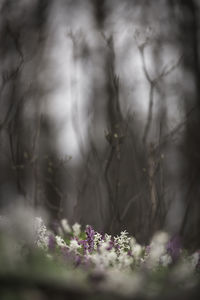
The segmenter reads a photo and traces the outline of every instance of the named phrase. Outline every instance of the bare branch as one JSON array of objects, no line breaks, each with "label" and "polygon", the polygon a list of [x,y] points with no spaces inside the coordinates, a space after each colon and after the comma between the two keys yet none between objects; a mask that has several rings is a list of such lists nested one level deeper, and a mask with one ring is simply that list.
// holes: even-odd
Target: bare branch
[{"label": "bare branch", "polygon": [[138,46],[139,52],[141,56],[143,70],[146,78],[150,85],[153,84],[154,80],[151,77],[148,71],[145,59],[144,51],[145,47],[144,45],[142,46]]},{"label": "bare branch", "polygon": [[159,81],[164,77],[168,75],[176,69],[180,63],[182,59],[182,56],[180,57],[176,63],[169,67],[166,66],[164,67],[162,72],[156,78],[152,79],[150,75],[146,64],[144,52],[144,51],[147,44],[146,42],[138,47],[141,58],[142,64],[142,66],[146,79],[148,82],[150,86],[149,95],[149,104],[147,121],[145,126],[143,138],[143,144],[146,144],[147,140],[150,130],[152,122],[153,113],[154,97],[154,90]]},{"label": "bare branch", "polygon": [[153,113],[154,97],[154,86],[152,82],[150,85],[149,97],[149,101],[148,116],[144,131],[143,140],[143,144],[145,145],[147,141],[147,139],[150,129],[152,121]]}]

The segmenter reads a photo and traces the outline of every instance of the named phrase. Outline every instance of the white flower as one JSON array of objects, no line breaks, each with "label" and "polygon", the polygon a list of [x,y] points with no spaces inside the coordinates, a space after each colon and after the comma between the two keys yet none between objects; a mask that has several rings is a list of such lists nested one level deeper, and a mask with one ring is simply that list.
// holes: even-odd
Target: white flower
[{"label": "white flower", "polygon": [[121,236],[114,237],[115,245],[116,243],[119,247],[118,251],[121,252],[123,252],[125,249],[128,250],[130,249],[130,242],[131,238],[127,236],[128,234],[129,233],[125,230],[126,231],[122,231],[120,235]]},{"label": "white flower", "polygon": [[114,264],[116,262],[117,256],[116,252],[112,249],[113,250],[107,251],[107,258],[111,264]]},{"label": "white flower", "polygon": [[165,267],[171,264],[172,263],[172,259],[170,255],[168,254],[164,254],[166,255],[162,255],[160,258],[160,261],[161,265],[165,266]]},{"label": "white flower", "polygon": [[157,244],[164,245],[169,241],[169,237],[168,233],[167,233],[163,231],[160,231],[158,232],[153,236],[152,243]]},{"label": "white flower", "polygon": [[138,244],[134,245],[134,247],[132,249],[132,253],[135,258],[137,258],[141,256],[142,252],[142,246]]},{"label": "white flower", "polygon": [[136,239],[134,237],[130,237],[130,247],[133,248],[136,244]]},{"label": "white flower", "polygon": [[114,249],[108,250],[106,250],[106,242],[104,242],[104,244],[102,248],[99,252],[88,255],[88,256],[95,265],[99,270],[104,270],[108,268],[108,267],[115,266],[117,258],[117,254]]},{"label": "white flower", "polygon": [[72,231],[70,225],[68,223],[67,219],[63,219],[61,220],[61,224],[63,228],[63,229],[65,232],[66,233],[70,233]]},{"label": "white flower", "polygon": [[74,235],[76,236],[80,236],[79,235],[81,232],[81,225],[77,223],[75,223],[72,227]]},{"label": "white flower", "polygon": [[39,234],[39,233],[43,228],[44,224],[43,223],[43,219],[42,221],[41,217],[35,217],[34,228],[37,234]]},{"label": "white flower", "polygon": [[166,250],[167,249],[163,246],[165,245],[155,244],[151,244],[150,256],[153,258],[158,258],[158,260],[160,256],[164,254],[165,254]]},{"label": "white flower", "polygon": [[78,244],[77,240],[74,239],[70,241],[69,249],[72,251],[75,251],[76,253],[77,249],[81,248],[81,245]]},{"label": "white flower", "polygon": [[118,257],[118,266],[116,266],[120,269],[126,269],[127,267],[131,267],[130,266],[133,262],[133,258],[129,256],[126,252],[121,252]]},{"label": "white flower", "polygon": [[103,263],[102,255],[101,255],[98,253],[94,253],[92,254],[88,254],[87,257],[94,263],[97,268],[98,266],[98,269],[102,269],[103,266],[104,268]]},{"label": "white flower", "polygon": [[111,235],[108,235],[106,232],[105,237],[105,241],[109,242],[110,240],[111,242]]},{"label": "white flower", "polygon": [[64,240],[59,236],[54,237],[56,238],[56,242],[59,247],[63,247],[67,245],[66,244]]},{"label": "white flower", "polygon": [[107,240],[106,242],[104,241],[103,240],[99,247],[99,252],[101,253],[103,253],[109,250],[106,249],[108,249],[110,244],[109,243]]},{"label": "white flower", "polygon": [[102,238],[101,234],[100,234],[97,232],[95,232],[94,239],[94,250],[97,250],[97,246],[101,243],[101,238]]},{"label": "white flower", "polygon": [[166,245],[169,239],[169,235],[165,232],[157,232],[154,236],[150,245],[150,251],[149,255],[147,259],[147,265],[151,268],[155,267],[159,264],[161,256],[167,255],[166,254]]},{"label": "white flower", "polygon": [[49,236],[49,232],[47,230],[46,226],[45,226],[43,221],[40,217],[36,217],[35,220],[34,225],[35,237],[36,245],[41,248],[45,250],[49,249],[48,248]]}]

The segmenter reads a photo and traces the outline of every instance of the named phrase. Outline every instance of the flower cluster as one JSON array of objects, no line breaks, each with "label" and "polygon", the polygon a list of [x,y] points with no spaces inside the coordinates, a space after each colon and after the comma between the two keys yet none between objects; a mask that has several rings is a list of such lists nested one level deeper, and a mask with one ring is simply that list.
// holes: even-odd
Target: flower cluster
[{"label": "flower cluster", "polygon": [[[168,234],[164,232],[159,232],[155,234],[149,246],[142,246],[136,242],[135,238],[130,236],[127,231],[123,231],[117,236],[112,236],[108,234],[102,234],[94,230],[91,226],[87,225],[84,231],[81,231],[81,225],[77,223],[71,226],[66,219],[62,220],[60,225],[58,225],[57,231],[61,235],[48,231],[41,218],[36,218],[35,220],[36,242],[37,246],[49,251],[52,253],[53,250],[63,250],[60,252],[70,252],[78,255],[80,259],[87,258],[87,261],[90,261],[92,266],[98,269],[102,269],[115,268],[121,270],[134,270],[134,268],[139,267],[149,269],[154,269],[160,266],[166,267],[175,263],[180,258],[182,251],[180,245],[179,238],[177,237],[170,238]],[[200,254],[197,252],[192,255],[188,256],[188,260],[193,262],[195,268],[199,266]]]},{"label": "flower cluster", "polygon": [[66,219],[62,220],[57,226],[55,232],[48,231],[43,222],[40,218],[36,218],[37,237],[36,242],[37,246],[46,251],[52,259],[61,258],[65,261],[69,262],[76,267],[84,267],[93,278],[103,278],[103,284],[99,286],[102,289],[112,290],[116,287],[120,287],[120,292],[125,294],[129,293],[133,294],[133,286],[135,291],[142,287],[147,277],[151,278],[152,274],[160,271],[163,275],[164,270],[169,271],[173,274],[175,281],[183,283],[186,279],[200,269],[200,252],[198,251],[192,254],[188,254],[181,247],[180,238],[176,236],[171,238],[166,232],[157,232],[153,237],[150,244],[146,246],[138,244],[135,238],[129,235],[127,231],[122,231],[118,236],[112,236],[106,233],[104,234],[97,232],[91,226],[87,225],[83,231],[81,225],[77,223],[71,226]]},{"label": "flower cluster", "polygon": [[36,216],[34,224],[34,228],[35,242],[37,246],[43,248],[44,250],[48,250],[49,242],[49,233],[42,219],[43,218],[37,217]]}]

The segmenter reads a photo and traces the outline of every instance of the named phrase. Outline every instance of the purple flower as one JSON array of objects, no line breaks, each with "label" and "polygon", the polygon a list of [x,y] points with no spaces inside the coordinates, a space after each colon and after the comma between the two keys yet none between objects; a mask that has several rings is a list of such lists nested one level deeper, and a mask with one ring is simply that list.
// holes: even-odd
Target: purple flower
[{"label": "purple flower", "polygon": [[83,246],[84,252],[85,255],[86,253],[86,252],[88,249],[89,248],[87,240],[80,240],[78,243]]},{"label": "purple flower", "polygon": [[105,240],[105,233],[102,231],[100,232],[101,236],[101,240]]},{"label": "purple flower", "polygon": [[180,254],[181,246],[181,241],[180,236],[176,235],[172,237],[169,241],[167,245],[167,251],[171,256],[173,261],[175,261],[179,258]]},{"label": "purple flower", "polygon": [[93,228],[89,225],[86,227],[86,233],[88,237],[88,238],[93,239],[95,234],[95,232]]},{"label": "purple flower", "polygon": [[114,245],[113,241],[109,241],[109,245],[106,250],[110,251],[113,247]]},{"label": "purple flower", "polygon": [[93,228],[89,225],[89,226],[86,227],[86,231],[87,237],[88,249],[90,253],[94,248],[94,238],[95,232]]}]

